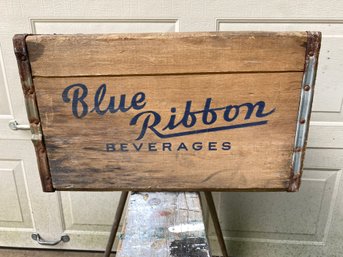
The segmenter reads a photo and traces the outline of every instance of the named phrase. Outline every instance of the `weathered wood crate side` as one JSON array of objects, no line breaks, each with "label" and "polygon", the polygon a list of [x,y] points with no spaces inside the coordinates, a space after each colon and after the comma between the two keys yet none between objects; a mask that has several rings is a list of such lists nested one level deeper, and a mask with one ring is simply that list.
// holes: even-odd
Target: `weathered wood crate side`
[{"label": "weathered wood crate side", "polygon": [[[243,190],[278,191],[286,190],[296,191],[299,187],[307,135],[320,42],[320,33],[303,32],[281,33],[259,32],[215,32],[209,33],[125,34],[101,35],[29,35],[24,41],[29,68],[27,74],[31,81],[36,111],[28,117],[36,116],[31,126],[41,128],[41,147],[37,154],[44,154],[46,162],[39,160],[42,180],[46,190],[102,190],[167,191],[207,190],[214,191]],[[40,130],[34,129],[33,134],[39,139]],[[24,86],[27,80],[22,79],[25,94],[29,91]]]}]

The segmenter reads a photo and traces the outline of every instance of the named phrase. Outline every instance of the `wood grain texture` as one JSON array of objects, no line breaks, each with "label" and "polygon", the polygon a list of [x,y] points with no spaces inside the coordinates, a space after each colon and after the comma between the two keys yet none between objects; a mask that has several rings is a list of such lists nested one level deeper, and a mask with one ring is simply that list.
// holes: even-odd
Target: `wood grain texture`
[{"label": "wood grain texture", "polygon": [[201,33],[124,34],[100,35],[32,35],[27,38],[27,46],[29,51],[32,71],[33,76],[82,76],[156,74],[195,73],[242,72],[281,71],[304,71],[305,50],[307,43],[307,34],[303,32],[284,32],[280,33],[264,32],[205,32]]},{"label": "wood grain texture", "polygon": [[292,157],[294,150],[295,134],[306,55],[314,54],[311,43],[312,33],[298,32],[206,32],[193,33],[83,35],[30,35],[26,40],[44,140],[46,147],[53,186],[58,190],[182,191],[189,190],[218,191],[241,190],[260,190],[265,191],[288,190],[292,179]]},{"label": "wood grain texture", "polygon": [[200,201],[198,193],[185,192],[169,193],[155,192],[132,193],[129,200],[128,210],[118,248],[116,255],[118,257],[139,257],[143,256],[148,257],[210,257],[208,242],[206,236],[205,229]]},{"label": "wood grain texture", "polygon": [[[285,190],[288,186],[302,76],[301,71],[291,73],[223,74],[142,76],[112,77],[43,78],[39,77],[34,79],[43,130],[54,187],[59,190],[171,190],[187,189],[216,191],[221,190]],[[265,111],[276,110],[270,116],[266,117],[267,123],[263,125],[168,138],[160,138],[149,129],[141,140],[136,140],[142,129],[143,120],[139,120],[135,126],[129,125],[134,116],[143,111],[155,111],[161,115],[161,122],[155,128],[164,134],[205,129],[246,123],[247,108],[242,108],[237,119],[229,123],[223,119],[224,110],[217,110],[217,121],[210,125],[203,124],[201,114],[196,114],[196,124],[191,128],[179,126],[173,130],[163,129],[171,115],[171,106],[176,108],[176,121],[180,120],[185,110],[186,101],[192,100],[192,111],[202,110],[207,97],[212,97],[212,108],[251,102],[255,103],[262,100],[266,104]],[[126,112],[107,113],[103,115],[91,112],[79,120],[72,115],[71,103],[62,102],[62,91],[69,85],[81,82],[88,87],[88,96],[84,100],[91,110],[95,91],[101,83],[108,85],[102,108],[109,104],[108,96],[116,96],[115,101],[117,105],[120,94],[125,94],[128,101],[136,92],[143,91],[146,96],[146,106],[140,111],[130,109]],[[106,150],[106,143],[116,144],[116,150],[110,153]],[[203,149],[197,151],[191,147],[194,142],[202,142]],[[262,118],[257,118],[255,109],[248,122],[259,122]],[[222,142],[231,142],[231,150],[222,150]],[[172,144],[171,151],[167,150],[163,151],[162,147],[165,142]],[[209,142],[216,142],[216,150],[210,150]],[[157,151],[149,151],[149,143],[154,143]],[[120,151],[120,144],[126,144],[127,151]],[[178,149],[183,142],[188,149]],[[138,152],[133,144],[142,145]]]}]

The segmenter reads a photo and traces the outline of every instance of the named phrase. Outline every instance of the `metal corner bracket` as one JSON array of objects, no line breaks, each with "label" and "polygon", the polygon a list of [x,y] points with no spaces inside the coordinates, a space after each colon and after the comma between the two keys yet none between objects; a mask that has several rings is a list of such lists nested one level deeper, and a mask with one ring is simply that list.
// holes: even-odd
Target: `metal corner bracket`
[{"label": "metal corner bracket", "polygon": [[302,172],[305,150],[307,141],[308,131],[310,124],[310,118],[313,99],[316,74],[321,37],[321,34],[319,33],[308,32],[308,44],[306,54],[304,75],[303,76],[300,100],[297,121],[295,138],[293,154],[292,159],[292,170],[291,179],[288,191],[297,191],[299,187],[301,172]]},{"label": "metal corner bracket", "polygon": [[313,91],[314,93],[313,87],[315,68],[314,69],[316,60],[313,56],[309,58],[304,77],[302,85],[302,89],[301,96],[299,112],[297,120],[297,124],[295,140],[294,146],[293,161],[293,171],[294,175],[299,174],[301,169],[301,159],[303,152],[303,148],[305,147],[306,135],[307,130],[309,125],[308,116],[309,118],[310,108],[313,97]]},{"label": "metal corner bracket", "polygon": [[[32,141],[35,147],[36,152],[39,171],[44,192],[53,192],[54,190],[53,186],[50,172],[48,159],[41,126],[34,84],[33,81],[28,51],[26,43],[26,39],[29,34],[18,34],[13,37],[14,52],[16,56],[22,88],[24,95],[26,108],[27,112],[27,116],[30,124],[29,127],[31,129],[32,137]],[[22,129],[28,129],[28,126],[22,125],[15,122],[9,124],[11,128],[15,130]]]}]

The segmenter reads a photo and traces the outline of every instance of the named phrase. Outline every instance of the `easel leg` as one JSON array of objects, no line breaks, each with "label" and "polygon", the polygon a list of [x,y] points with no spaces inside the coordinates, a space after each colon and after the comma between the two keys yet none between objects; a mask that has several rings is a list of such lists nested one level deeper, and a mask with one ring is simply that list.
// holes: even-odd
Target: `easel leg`
[{"label": "easel leg", "polygon": [[112,248],[114,243],[115,238],[120,222],[128,195],[128,191],[123,191],[121,194],[121,195],[118,206],[116,212],[113,224],[111,230],[110,236],[108,240],[104,257],[109,257],[111,253]]},{"label": "easel leg", "polygon": [[211,192],[204,192],[206,200],[215,229],[220,247],[223,255],[223,257],[229,257],[225,244],[225,243],[220,225],[217,213]]}]

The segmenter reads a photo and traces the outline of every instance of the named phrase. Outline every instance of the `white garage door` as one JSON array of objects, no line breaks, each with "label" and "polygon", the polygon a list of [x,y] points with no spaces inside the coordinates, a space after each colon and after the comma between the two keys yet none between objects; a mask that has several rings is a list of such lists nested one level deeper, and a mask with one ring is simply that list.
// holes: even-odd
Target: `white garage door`
[{"label": "white garage door", "polygon": [[[343,2],[314,0],[292,1],[281,0],[277,1],[259,0],[233,1],[173,1],[167,0],[67,1],[0,0],[0,224],[0,246],[23,247],[43,247],[31,239],[31,234],[37,232],[47,240],[56,240],[63,234],[69,234],[71,241],[57,245],[52,248],[99,250],[104,248],[118,199],[118,193],[102,192],[42,193],[33,148],[28,131],[13,131],[7,126],[10,120],[15,119],[21,124],[28,124],[12,43],[12,36],[17,33],[91,33],[189,31],[242,30],[318,30],[323,32],[323,39],[308,148],[305,162],[306,166],[301,192],[293,194],[289,193],[221,193],[215,195],[224,234],[232,254],[236,256],[343,256],[343,188],[341,173],[343,166],[343,114],[342,110],[343,86],[341,75],[343,68]],[[215,240],[214,230],[210,228],[210,239]]]}]

